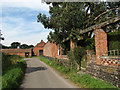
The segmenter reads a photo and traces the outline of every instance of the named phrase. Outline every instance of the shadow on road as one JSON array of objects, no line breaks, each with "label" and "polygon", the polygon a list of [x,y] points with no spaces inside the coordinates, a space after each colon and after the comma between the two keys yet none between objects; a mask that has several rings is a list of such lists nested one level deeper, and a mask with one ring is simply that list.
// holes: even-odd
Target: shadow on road
[{"label": "shadow on road", "polygon": [[27,67],[26,73],[28,73],[26,74],[38,71],[42,71],[48,69],[45,67]]}]

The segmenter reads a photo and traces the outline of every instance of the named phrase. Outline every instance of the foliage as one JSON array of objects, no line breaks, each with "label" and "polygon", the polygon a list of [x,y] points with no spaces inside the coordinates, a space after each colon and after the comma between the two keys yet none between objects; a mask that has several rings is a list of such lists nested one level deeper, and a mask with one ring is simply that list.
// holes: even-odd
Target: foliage
[{"label": "foliage", "polygon": [[20,45],[20,48],[23,49],[27,49],[28,47],[28,45],[27,44],[24,44]]},{"label": "foliage", "polygon": [[17,48],[21,45],[20,44],[19,42],[15,42],[11,43],[10,49],[11,48]]},{"label": "foliage", "polygon": [[2,87],[3,89],[10,88],[18,88],[19,84],[20,84],[19,81],[23,75],[25,70],[25,64],[22,64],[25,63],[25,61],[21,61],[22,63],[18,63],[11,66],[9,70],[8,68],[8,72],[7,70],[6,72],[2,77]]},{"label": "foliage", "polygon": [[28,48],[33,48],[35,46],[33,45],[28,45]]},{"label": "foliage", "polygon": [[[83,87],[82,88],[86,87],[89,88],[115,88],[116,87],[112,85],[111,86],[109,82],[109,84],[104,82],[105,81],[102,81],[96,78],[96,79],[85,73],[81,75],[81,76],[76,74],[73,79],[72,77],[71,79],[75,82],[81,83],[79,84]],[[110,89],[108,89],[108,90],[109,90]]]},{"label": "foliage", "polygon": [[[73,2],[75,3],[67,2],[63,2],[55,3],[54,1],[50,7],[49,13],[50,15],[48,18],[45,14],[39,13],[38,17],[37,15],[38,20],[37,21],[42,23],[43,24],[45,28],[49,28],[53,30],[53,33],[52,31],[50,32],[48,37],[48,41],[53,41],[58,43],[62,46],[64,46],[62,42],[64,39],[68,38],[68,37],[72,39],[76,42],[77,41],[79,36],[84,36],[80,34],[80,31],[85,29],[86,28],[95,24],[100,23],[109,19],[110,19],[115,16],[118,16],[118,11],[119,10],[115,9],[119,7],[119,2],[115,3],[105,2]],[[88,32],[86,35],[87,36],[89,37],[90,35],[88,36]],[[114,10],[111,10],[112,9]],[[110,10],[112,11],[109,11]]]},{"label": "foliage", "polygon": [[89,75],[85,73],[81,75],[77,73],[78,72],[74,69],[71,69],[70,66],[65,67],[64,65],[58,64],[54,61],[52,61],[48,59],[47,59],[44,57],[40,57],[40,60],[44,62],[52,67],[56,70],[60,72],[65,75],[65,77],[69,79],[75,83],[81,87],[79,88],[108,88],[108,89],[109,90],[109,88],[113,88],[117,88],[116,87],[108,83],[105,83],[105,82],[98,79],[96,79]]},{"label": "foliage", "polygon": [[31,45],[23,44],[22,45],[18,42],[13,42],[12,41],[11,46],[6,46],[1,44],[2,48],[5,49],[14,49],[18,48],[25,49],[33,48],[35,46]]},{"label": "foliage", "polygon": [[27,49],[35,47],[32,45],[23,44],[21,45],[20,46],[21,49]]},{"label": "foliage", "polygon": [[108,33],[108,45],[109,47],[108,48],[109,50],[113,50],[120,49],[120,39],[119,41],[120,35],[120,31],[114,31],[116,32],[112,32]]},{"label": "foliage", "polygon": [[[16,63],[15,63],[9,66],[9,68],[5,69],[4,74],[2,76],[2,90],[10,89],[14,88],[18,88],[20,84],[20,81],[25,71],[26,63],[24,60],[20,59],[16,61],[18,62]],[[10,58],[9,56],[8,60]]]},{"label": "foliage", "polygon": [[4,45],[0,44],[0,48],[5,49],[9,49],[9,47]]},{"label": "foliage", "polygon": [[[71,51],[68,53],[68,57],[70,61],[70,64],[72,64],[72,68],[78,68],[78,66],[79,66],[79,68],[81,68],[81,62],[83,60],[83,58],[85,58],[86,55],[86,52],[84,47],[75,47],[73,51]],[[77,65],[79,65],[77,66]]]},{"label": "foliage", "polygon": [[74,56],[73,51],[70,51],[67,55],[69,59],[69,63],[72,69],[77,69],[77,63]]},{"label": "foliage", "polygon": [[[108,38],[108,48],[109,50],[113,50],[120,49],[120,40],[119,39],[120,35],[120,31],[118,30],[114,30],[114,32],[109,32],[107,36]],[[86,50],[94,50],[95,52],[95,38],[87,38],[82,40],[81,39],[78,43],[78,46],[85,47]]]},{"label": "foliage", "polygon": [[62,63],[60,63],[58,59],[55,59],[52,61],[46,58],[41,56],[40,59],[42,61],[51,66],[55,68],[59,71],[63,73],[67,73],[71,70],[72,70],[69,66],[65,67]]},{"label": "foliage", "polygon": [[86,47],[85,45],[86,50],[94,50],[95,52],[95,38],[87,38],[85,41],[86,45]]},{"label": "foliage", "polygon": [[84,48],[82,47],[76,47],[76,49],[75,47],[73,52],[76,62],[80,65],[81,65],[81,61],[83,56],[86,55],[86,52]]},{"label": "foliage", "polygon": [[16,55],[10,55],[3,53],[2,54],[2,70],[4,71],[12,65],[17,63],[17,60],[22,59],[20,56]]}]

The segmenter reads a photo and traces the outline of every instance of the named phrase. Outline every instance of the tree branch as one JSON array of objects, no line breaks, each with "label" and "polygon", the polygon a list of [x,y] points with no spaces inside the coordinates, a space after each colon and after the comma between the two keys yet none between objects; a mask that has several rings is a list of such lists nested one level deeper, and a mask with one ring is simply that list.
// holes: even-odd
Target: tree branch
[{"label": "tree branch", "polygon": [[98,19],[98,18],[106,13],[116,9],[120,9],[120,7],[116,8],[114,8],[104,12],[98,15],[94,20],[94,21]]}]

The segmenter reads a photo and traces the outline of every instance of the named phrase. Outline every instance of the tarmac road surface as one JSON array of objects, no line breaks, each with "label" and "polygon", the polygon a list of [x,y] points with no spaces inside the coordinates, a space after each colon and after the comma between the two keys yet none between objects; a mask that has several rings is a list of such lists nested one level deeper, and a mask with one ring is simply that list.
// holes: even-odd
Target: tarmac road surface
[{"label": "tarmac road surface", "polygon": [[21,85],[20,88],[77,88],[76,86],[72,84],[66,79],[65,79],[62,77],[55,71],[47,65],[41,61],[37,58],[36,57],[34,58],[27,58],[23,59],[27,62],[27,67],[26,72]]}]

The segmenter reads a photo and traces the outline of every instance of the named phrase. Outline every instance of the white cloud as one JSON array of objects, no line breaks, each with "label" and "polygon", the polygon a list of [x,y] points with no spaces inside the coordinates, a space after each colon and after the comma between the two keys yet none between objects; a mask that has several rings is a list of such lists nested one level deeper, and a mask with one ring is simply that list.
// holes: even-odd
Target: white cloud
[{"label": "white cloud", "polygon": [[[3,11],[3,16],[0,16],[0,20],[1,21],[0,24],[0,29],[2,29],[3,38],[4,36],[5,40],[1,42],[3,43],[1,44],[5,45],[10,46],[11,43],[17,41],[15,42],[20,42],[22,44],[24,43],[30,45],[30,44],[35,45],[41,41],[42,38],[46,43],[47,39],[47,35],[49,34],[50,30],[44,28],[44,27],[41,23],[37,23],[36,20],[36,18],[32,18],[37,16],[36,13],[39,12],[47,12],[48,14],[49,9],[49,5],[45,4],[46,3],[41,3],[41,0],[1,0],[0,3],[2,3],[2,6],[0,4],[0,9],[1,11],[1,6]],[[12,12],[9,8],[9,7],[13,7],[14,12]],[[20,12],[23,14],[25,15],[19,15],[19,13]],[[14,9],[14,8],[18,8],[19,9]],[[0,12],[0,15],[1,15],[2,12]],[[33,15],[30,15],[31,13]],[[32,12],[35,11],[34,13]],[[17,14],[18,12],[18,15],[15,14]],[[28,17],[29,14],[30,16]],[[25,10],[22,10],[23,9]],[[26,11],[27,10],[29,11]]]},{"label": "white cloud", "polygon": [[[36,45],[42,38],[46,43],[47,39],[47,35],[49,34],[50,30],[44,28],[44,26],[40,23],[34,22],[36,21],[28,22],[23,19],[24,18],[20,18],[5,16],[3,19],[4,22],[2,22],[2,28],[0,27],[2,30],[3,37],[6,39],[3,41],[2,42],[3,45],[5,45],[9,46],[11,43],[17,41],[15,42],[19,42],[23,44],[23,43],[27,44],[31,45],[29,44]],[[12,23],[8,23],[7,21],[11,21],[12,19],[13,21],[16,25],[14,26],[13,27]]]},{"label": "white cloud", "polygon": [[0,5],[0,7],[4,8],[5,7],[20,7],[18,8],[23,7],[32,9],[37,10],[49,11],[49,5],[45,4],[47,3],[42,3],[41,0],[3,0],[1,1],[2,5],[1,7]]},{"label": "white cloud", "polygon": [[[41,40],[45,40],[43,41],[47,42],[47,35],[50,33],[48,32],[41,32],[43,33],[34,34],[28,35],[30,36],[22,37],[19,36],[15,38],[5,38],[4,42],[3,40],[2,43],[4,45],[5,45],[9,46],[13,41],[16,42],[20,42],[22,44],[35,45],[41,41]],[[6,43],[6,41],[7,41],[7,42]]]}]

